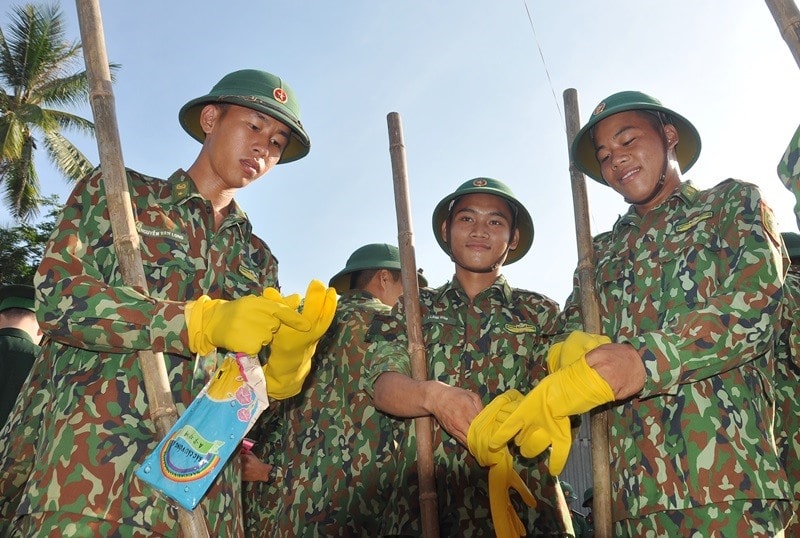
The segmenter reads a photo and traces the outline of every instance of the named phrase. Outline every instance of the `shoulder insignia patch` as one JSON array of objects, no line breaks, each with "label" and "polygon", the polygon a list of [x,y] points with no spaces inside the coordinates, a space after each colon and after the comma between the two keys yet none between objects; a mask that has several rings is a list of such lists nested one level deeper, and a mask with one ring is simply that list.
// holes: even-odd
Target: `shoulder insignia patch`
[{"label": "shoulder insignia patch", "polygon": [[682,233],[696,226],[700,221],[707,220],[713,216],[713,211],[706,211],[692,218],[685,222],[679,224],[675,227],[676,232]]}]

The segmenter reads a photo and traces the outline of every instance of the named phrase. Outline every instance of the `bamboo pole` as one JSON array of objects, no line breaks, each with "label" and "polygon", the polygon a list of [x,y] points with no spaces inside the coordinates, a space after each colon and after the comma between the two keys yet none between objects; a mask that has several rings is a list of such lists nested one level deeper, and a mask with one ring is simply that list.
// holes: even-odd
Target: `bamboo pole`
[{"label": "bamboo pole", "polygon": [[793,0],[766,0],[767,5],[770,10],[783,38],[787,44],[799,68],[800,66],[800,12],[797,6]]},{"label": "bamboo pole", "polygon": [[[76,0],[77,10],[84,56],[90,88],[90,102],[94,119],[101,168],[111,224],[114,245],[125,284],[143,290],[147,289],[139,245],[139,237],[135,230],[132,205],[128,189],[115,110],[114,97],[99,5],[99,0]],[[150,415],[155,425],[158,439],[163,438],[176,421],[178,414],[171,393],[163,354],[145,350],[138,352],[138,358],[143,374]],[[209,533],[199,505],[193,512],[179,508],[179,523],[184,536],[208,537]]]},{"label": "bamboo pole", "polygon": [[[403,286],[403,304],[405,308],[409,352],[411,359],[412,377],[416,380],[428,380],[428,373],[426,351],[423,339],[417,275],[408,189],[406,159],[401,120],[398,113],[392,112],[387,115],[398,230],[399,250],[401,262],[401,275]],[[437,499],[433,461],[433,422],[430,416],[414,418],[418,458],[419,498],[423,531],[423,536],[427,538],[439,537]]]},{"label": "bamboo pole", "polygon": [[[595,266],[593,244],[590,226],[587,194],[584,175],[576,168],[570,158],[570,169],[578,252],[578,274],[580,301],[584,330],[591,333],[602,333],[599,310],[599,304],[595,284]],[[610,538],[612,534],[612,515],[610,481],[610,467],[607,411],[592,411],[590,415],[592,451],[593,480],[594,484],[593,507],[595,534],[596,538]],[[568,148],[580,128],[579,110],[576,90],[571,88],[564,91],[564,97]]]}]

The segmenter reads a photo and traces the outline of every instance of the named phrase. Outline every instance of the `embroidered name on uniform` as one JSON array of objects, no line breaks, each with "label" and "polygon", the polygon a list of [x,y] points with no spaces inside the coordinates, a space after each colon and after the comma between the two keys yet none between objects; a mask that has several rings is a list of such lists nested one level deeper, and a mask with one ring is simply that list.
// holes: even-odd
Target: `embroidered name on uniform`
[{"label": "embroidered name on uniform", "polygon": [[179,241],[186,242],[187,240],[186,236],[180,233],[171,231],[170,230],[151,228],[145,227],[138,222],[136,226],[138,232],[143,235],[151,237],[165,237]]},{"label": "embroidered name on uniform", "polygon": [[536,326],[529,323],[522,322],[515,324],[511,324],[509,323],[505,325],[505,329],[509,332],[514,334],[531,333],[537,333],[538,331]]},{"label": "embroidered name on uniform", "polygon": [[258,278],[255,272],[243,266],[240,266],[238,270],[239,273],[249,279],[254,281]]},{"label": "embroidered name on uniform", "polygon": [[434,323],[444,324],[451,325],[457,325],[458,321],[452,318],[442,315],[437,315],[433,314],[433,315],[426,316],[423,320],[423,324]]},{"label": "embroidered name on uniform", "polygon": [[707,211],[698,215],[687,221],[676,226],[675,230],[680,233],[684,232],[692,228],[702,221],[713,217],[713,211]]}]

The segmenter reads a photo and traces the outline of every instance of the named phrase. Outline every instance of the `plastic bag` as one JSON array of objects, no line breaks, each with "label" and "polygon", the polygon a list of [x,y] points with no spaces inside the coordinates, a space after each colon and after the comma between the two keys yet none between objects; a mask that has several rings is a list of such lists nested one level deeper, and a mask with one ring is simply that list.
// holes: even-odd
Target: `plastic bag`
[{"label": "plastic bag", "polygon": [[266,384],[260,364],[257,357],[240,354],[228,353],[210,380],[152,453],[147,456],[135,473],[137,477],[190,511],[195,508],[261,413],[268,407]]}]

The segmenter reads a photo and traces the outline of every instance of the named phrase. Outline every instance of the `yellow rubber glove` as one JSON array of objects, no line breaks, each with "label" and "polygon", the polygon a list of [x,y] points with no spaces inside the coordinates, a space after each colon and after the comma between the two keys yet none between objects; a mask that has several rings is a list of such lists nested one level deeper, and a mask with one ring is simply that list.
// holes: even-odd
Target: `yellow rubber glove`
[{"label": "yellow rubber glove", "polygon": [[548,446],[552,446],[549,462],[550,473],[555,476],[562,471],[568,457],[572,441],[569,417],[586,412],[598,406],[615,400],[613,391],[606,381],[593,369],[587,363],[584,356],[573,364],[545,377],[519,404],[516,410],[498,427],[489,444],[489,450],[494,450],[503,446],[513,438],[525,457],[535,457],[544,451]]},{"label": "yellow rubber glove", "polygon": [[471,423],[468,433],[468,448],[481,466],[489,466],[489,491],[491,514],[497,538],[518,538],[526,534],[526,530],[510,499],[509,488],[515,489],[528,506],[535,507],[536,503],[532,494],[513,467],[513,459],[506,445],[491,451],[488,442],[498,426],[504,422],[518,406],[524,396],[518,391],[511,389],[492,400]]},{"label": "yellow rubber glove", "polygon": [[260,296],[247,296],[231,301],[216,299],[204,295],[196,300],[188,302],[185,307],[185,317],[188,335],[189,350],[205,356],[219,346],[230,351],[256,355],[263,346],[271,342],[275,333],[282,324],[289,326],[296,330],[307,331],[311,328],[311,323],[294,309],[289,307],[282,301],[276,301]]},{"label": "yellow rubber glove", "polygon": [[[300,330],[287,324],[282,324],[275,334],[271,344],[268,362],[263,368],[269,396],[279,400],[288,398],[299,393],[302,388],[303,383],[311,368],[311,359],[316,349],[317,343],[329,327],[335,315],[337,302],[337,296],[335,288],[328,288],[319,280],[312,280],[308,286],[301,314],[304,319],[308,321],[309,329]],[[263,292],[266,298],[276,301],[284,301],[287,307],[292,304],[296,307],[299,302],[299,296],[281,297],[277,290],[270,288]]]},{"label": "yellow rubber glove", "polygon": [[573,363],[585,355],[592,350],[602,345],[611,343],[611,338],[601,334],[588,333],[581,331],[572,331],[564,341],[558,342],[552,345],[548,353],[547,362],[549,373],[553,373]]}]

